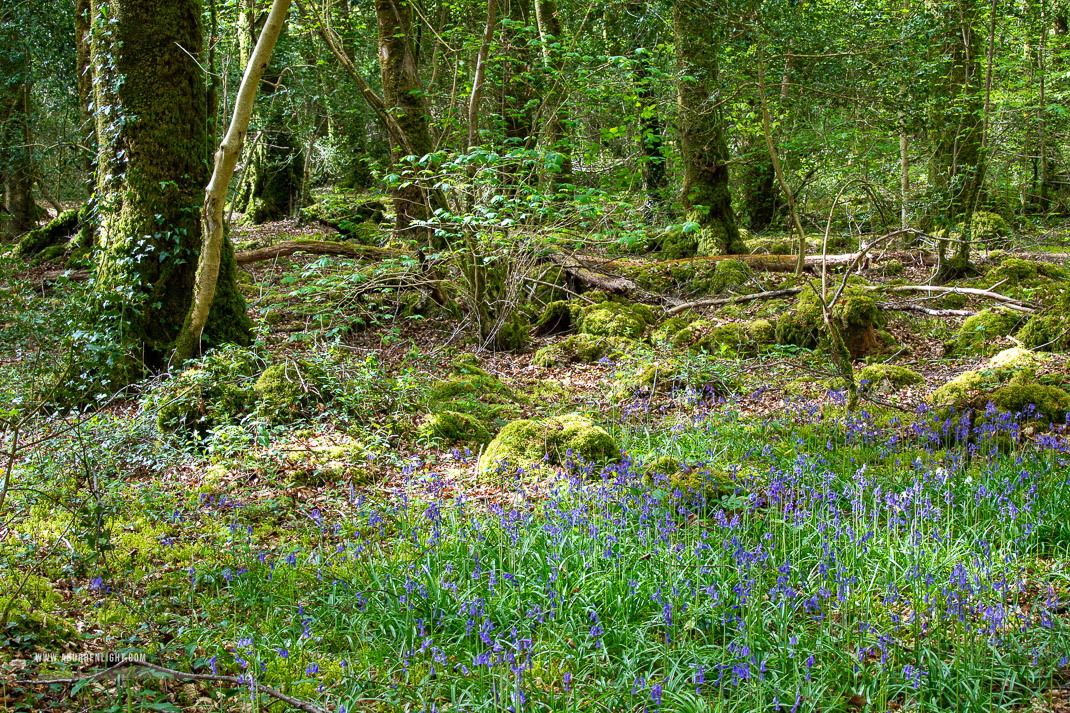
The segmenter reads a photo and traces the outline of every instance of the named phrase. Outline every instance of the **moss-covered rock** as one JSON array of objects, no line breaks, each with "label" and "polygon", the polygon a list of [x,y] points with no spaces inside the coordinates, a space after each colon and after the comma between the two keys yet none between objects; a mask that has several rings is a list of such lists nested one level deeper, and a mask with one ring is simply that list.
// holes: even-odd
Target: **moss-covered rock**
[{"label": "moss-covered rock", "polygon": [[672,344],[675,336],[682,330],[687,327],[698,318],[692,312],[673,316],[663,321],[651,332],[650,339],[654,344],[665,345]]},{"label": "moss-covered rock", "polygon": [[776,332],[775,327],[772,322],[767,319],[759,318],[750,322],[745,325],[745,330],[747,337],[759,347],[771,345],[776,343]]},{"label": "moss-covered rock", "polygon": [[[872,296],[864,288],[864,282],[851,279],[830,312],[831,320],[838,330],[852,358],[858,359],[881,351],[883,347],[878,332],[885,323],[885,319]],[[813,349],[827,344],[828,336],[819,297],[811,287],[803,290],[794,309],[781,315],[777,320],[776,333],[778,343]]]},{"label": "moss-covered rock", "polygon": [[278,424],[286,424],[311,415],[315,407],[328,401],[331,396],[325,371],[318,365],[303,359],[274,364],[267,368],[256,381],[255,390],[260,399],[259,412],[267,421]]},{"label": "moss-covered rock", "polygon": [[655,322],[654,315],[648,306],[640,304],[623,304],[619,302],[606,301],[599,304],[593,305],[583,310],[579,332],[597,336],[626,337],[632,339],[637,339],[642,336],[647,327]]},{"label": "moss-covered rock", "polygon": [[188,368],[169,378],[149,393],[146,399],[146,407],[157,410],[157,425],[163,431],[196,431],[203,434],[215,426],[236,421],[254,410],[258,396],[254,386],[254,378],[259,369],[258,360],[251,351],[237,347],[223,347],[209,352],[205,357],[189,362]]},{"label": "moss-covered rock", "polygon": [[482,420],[472,415],[453,411],[441,411],[429,415],[418,431],[424,437],[439,439],[449,444],[477,444],[482,445],[491,441],[492,435],[484,424]]},{"label": "moss-covered rock", "polygon": [[508,318],[504,321],[495,334],[494,344],[497,351],[516,353],[521,352],[530,340],[528,322],[526,317],[520,310],[514,310]]},{"label": "moss-covered rock", "polygon": [[902,366],[886,364],[874,364],[864,367],[858,374],[858,380],[864,390],[878,392],[889,392],[912,386],[925,384],[925,378],[913,370]]},{"label": "moss-covered rock", "polygon": [[961,353],[968,353],[978,351],[984,351],[992,347],[995,339],[1012,335],[1018,328],[1022,320],[1020,314],[1007,310],[995,308],[985,310],[966,319],[959,331],[956,340],[956,350]]},{"label": "moss-covered rock", "polygon": [[464,353],[452,359],[450,363],[453,373],[464,376],[472,376],[489,377],[489,375],[482,367],[482,362],[475,354],[469,353]]},{"label": "moss-covered rock", "polygon": [[1002,412],[1022,414],[1028,417],[1035,416],[1046,422],[1065,422],[1070,403],[1070,394],[1058,387],[1033,383],[1012,383],[994,390],[989,396],[990,401]]},{"label": "moss-covered rock", "polygon": [[710,284],[708,292],[712,294],[719,294],[743,286],[749,282],[753,273],[750,267],[742,261],[733,259],[728,259],[715,262],[714,272]]},{"label": "moss-covered rock", "polygon": [[1064,352],[1070,349],[1070,320],[1062,310],[1058,310],[1032,316],[1021,329],[1018,333],[1017,338],[1024,347],[1051,352]]},{"label": "moss-covered rock", "polygon": [[[1063,420],[1070,405],[1070,397],[1063,389],[1038,381],[1037,370],[1045,366],[1050,359],[1021,348],[1013,348],[1001,352],[991,359],[984,369],[965,372],[934,391],[929,400],[943,416],[953,409],[960,413],[968,409],[981,412],[991,403],[1001,412],[1022,413],[1031,414],[1049,422]],[[1029,409],[1030,405],[1036,406],[1035,410]]]},{"label": "moss-covered rock", "polygon": [[482,477],[490,478],[499,473],[513,475],[520,469],[529,471],[538,464],[565,465],[570,462],[600,463],[619,460],[619,450],[609,433],[589,419],[578,414],[567,414],[540,421],[526,419],[514,421],[506,425],[490,443],[480,459],[479,472]]},{"label": "moss-covered rock", "polygon": [[511,388],[496,377],[488,374],[480,368],[478,372],[470,365],[463,365],[453,375],[432,385],[429,392],[426,407],[432,413],[449,411],[466,414],[477,418],[489,429],[496,428],[519,415],[523,405],[531,400]]},{"label": "moss-covered rock", "polygon": [[563,300],[548,303],[534,326],[536,336],[545,336],[567,332],[572,326],[571,310],[567,301]]},{"label": "moss-covered rock", "polygon": [[611,354],[628,352],[637,343],[633,340],[623,337],[604,337],[583,333],[570,336],[562,341],[540,349],[534,354],[534,365],[544,367],[555,367],[570,363],[593,363]]}]

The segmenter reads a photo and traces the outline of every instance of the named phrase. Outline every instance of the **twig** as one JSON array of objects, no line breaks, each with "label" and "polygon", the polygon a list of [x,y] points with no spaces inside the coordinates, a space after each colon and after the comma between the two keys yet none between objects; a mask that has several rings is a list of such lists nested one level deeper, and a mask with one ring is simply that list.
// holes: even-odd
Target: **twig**
[{"label": "twig", "polygon": [[328,710],[313,703],[294,698],[258,682],[250,675],[248,681],[243,677],[188,673],[145,662],[133,660],[124,660],[104,670],[92,675],[62,679],[15,680],[14,684],[27,685],[73,684],[83,681],[91,682],[109,677],[126,667],[138,667],[147,669],[183,680],[194,680],[233,683],[239,685],[249,684],[255,691],[261,691],[278,700],[307,713],[328,713]]},{"label": "twig", "polygon": [[977,313],[969,310],[947,309],[937,309],[927,308],[920,305],[907,303],[898,303],[878,302],[877,307],[884,310],[908,312],[915,312],[931,316],[955,316],[968,317],[973,316]]}]

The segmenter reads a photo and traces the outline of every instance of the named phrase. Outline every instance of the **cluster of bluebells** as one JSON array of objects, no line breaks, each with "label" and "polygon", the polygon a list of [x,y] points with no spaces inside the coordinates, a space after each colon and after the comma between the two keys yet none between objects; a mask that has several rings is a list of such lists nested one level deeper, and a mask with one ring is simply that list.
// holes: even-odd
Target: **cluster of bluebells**
[{"label": "cluster of bluebells", "polygon": [[[339,512],[309,511],[317,545],[256,553],[251,531],[233,530],[251,545],[213,568],[217,607],[268,601],[290,612],[261,632],[258,657],[235,652],[235,664],[244,672],[250,660],[277,660],[316,682],[315,692],[349,706],[362,698],[488,710],[567,709],[589,699],[615,710],[672,709],[680,696],[717,697],[740,709],[762,699],[785,711],[828,709],[847,690],[936,705],[967,671],[979,704],[999,704],[1045,681],[1066,665],[1070,644],[1064,615],[1065,585],[1029,574],[1029,563],[1070,535],[1060,528],[1070,513],[1067,441],[1054,435],[1001,454],[1002,441],[1020,437],[1020,421],[997,416],[967,423],[922,412],[909,430],[858,413],[830,427],[816,409],[800,404],[791,412],[790,436],[775,449],[762,433],[755,434],[728,468],[736,493],[680,492],[659,476],[650,480],[630,458],[600,471],[587,464],[511,483],[494,501],[469,499],[442,474],[411,465],[406,486],[374,505],[353,491]],[[711,414],[671,436],[717,442],[729,424]],[[697,457],[691,463],[700,481],[713,467]],[[1013,676],[1024,684],[1011,692],[1000,684]],[[206,564],[188,572],[195,582]],[[243,638],[239,651],[256,646]]]}]

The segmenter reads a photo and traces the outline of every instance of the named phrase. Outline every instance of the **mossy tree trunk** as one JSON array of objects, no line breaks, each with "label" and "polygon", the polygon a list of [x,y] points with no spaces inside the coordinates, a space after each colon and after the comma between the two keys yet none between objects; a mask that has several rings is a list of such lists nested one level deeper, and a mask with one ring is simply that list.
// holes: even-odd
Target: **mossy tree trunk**
[{"label": "mossy tree trunk", "polygon": [[[430,153],[433,148],[413,40],[413,14],[409,0],[376,0],[380,70],[383,89],[383,101],[387,111],[394,119],[408,146],[401,146],[391,131],[391,151],[394,162],[409,153],[419,157]],[[429,215],[428,200],[424,190],[414,181],[405,181],[403,187],[394,189],[394,205],[396,216],[394,235],[399,239],[415,239],[420,245],[429,244],[429,230],[413,225],[417,221],[426,220]]]},{"label": "mossy tree trunk", "polygon": [[90,54],[90,0],[75,0],[75,25],[76,63],[79,115],[81,126],[80,134],[86,148],[83,159],[86,173],[87,185],[92,179],[92,168],[96,143],[95,125],[91,108],[93,97],[93,87]]},{"label": "mossy tree trunk", "polygon": [[[945,70],[936,87],[940,110],[932,117],[930,129],[932,156],[929,167],[930,182],[934,189],[936,202],[936,220],[949,229],[971,213],[978,197],[984,170],[982,145],[983,79],[981,68],[983,31],[980,26],[975,0],[958,0],[955,16],[947,16],[945,32],[946,40],[942,48]],[[964,267],[969,261],[968,235],[963,235],[955,247],[954,261]],[[947,252],[948,242],[943,240],[940,245],[941,264],[951,264]]]},{"label": "mossy tree trunk", "polygon": [[[140,362],[151,369],[164,366],[191,304],[194,276],[201,244],[201,205],[209,174],[204,158],[207,150],[207,97],[203,74],[198,66],[203,50],[200,0],[92,0],[92,56],[98,141],[97,186],[99,219],[95,306],[100,324],[113,329]],[[204,335],[209,344],[249,342],[250,324],[236,279],[236,266],[230,241],[224,241],[218,283]]]},{"label": "mossy tree trunk", "polygon": [[544,99],[545,105],[544,113],[546,117],[543,132],[547,146],[558,155],[557,171],[550,178],[556,190],[567,190],[572,185],[572,150],[569,129],[569,117],[565,94],[564,66],[565,62],[561,22],[555,0],[535,0],[535,8],[544,61],[548,74],[549,87],[547,95]]},{"label": "mossy tree trunk", "polygon": [[5,22],[0,29],[0,179],[3,195],[3,213],[0,217],[0,236],[10,237],[24,233],[36,226],[37,209],[32,196],[33,169],[30,133],[30,116],[29,53],[24,38],[20,38],[15,23]]},{"label": "mossy tree trunk", "polygon": [[679,130],[683,171],[682,207],[687,218],[702,227],[698,250],[704,253],[738,254],[746,250],[739,234],[731,204],[728,167],[729,154],[724,134],[722,116],[717,104],[718,99],[717,86],[718,72],[717,55],[719,44],[718,29],[711,19],[707,7],[698,0],[680,0],[673,5],[673,21],[679,73],[678,90]]},{"label": "mossy tree trunk", "polygon": [[[304,156],[287,121],[287,106],[288,92],[283,83],[284,65],[275,61],[264,75],[261,84],[260,140],[251,145],[246,156],[247,168],[236,198],[236,207],[245,213],[247,220],[257,225],[292,215],[299,206],[302,194]],[[239,53],[242,66],[247,66],[254,45],[263,25],[264,13],[258,15],[252,0],[246,0],[239,15]],[[275,55],[281,55],[285,46],[285,31]]]}]

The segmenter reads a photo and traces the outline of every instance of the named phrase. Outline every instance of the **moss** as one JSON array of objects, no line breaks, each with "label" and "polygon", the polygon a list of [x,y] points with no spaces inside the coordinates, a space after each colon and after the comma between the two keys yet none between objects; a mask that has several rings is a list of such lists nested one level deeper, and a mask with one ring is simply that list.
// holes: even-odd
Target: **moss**
[{"label": "moss", "polygon": [[440,411],[430,415],[420,428],[420,434],[425,437],[436,438],[451,444],[484,444],[491,441],[492,435],[480,419],[472,415],[453,411]]},{"label": "moss", "polygon": [[[971,232],[974,240],[989,244],[998,239],[1010,236],[1010,228],[1004,218],[998,214],[986,211],[977,211],[972,214],[971,227]],[[964,224],[959,224],[960,231],[964,228]]]},{"label": "moss", "polygon": [[32,230],[24,236],[18,245],[17,251],[20,256],[25,257],[35,255],[48,248],[61,247],[61,243],[65,243],[67,238],[77,232],[80,212],[78,209],[70,209],[62,212],[55,218],[43,227]]},{"label": "moss", "polygon": [[1000,265],[989,270],[986,282],[992,284],[1003,281],[1008,281],[1013,285],[1036,279],[1039,274],[1036,264],[1031,261],[1015,258],[1007,258],[1002,261]]},{"label": "moss", "polygon": [[776,343],[776,333],[775,326],[768,319],[756,319],[746,324],[745,329],[747,337],[756,344],[760,346],[772,345]]},{"label": "moss", "polygon": [[1017,338],[1024,347],[1052,352],[1063,352],[1070,349],[1070,321],[1065,314],[1059,311],[1054,311],[1035,315],[1029,319],[1019,332]]},{"label": "moss", "polygon": [[612,437],[590,419],[577,414],[567,414],[540,421],[524,419],[511,422],[504,427],[488,446],[480,460],[479,471],[483,478],[492,477],[500,471],[508,475],[515,474],[518,469],[528,470],[543,462],[553,465],[566,465],[569,461],[595,463],[618,460],[619,451]]},{"label": "moss", "polygon": [[528,321],[524,314],[518,310],[514,310],[510,316],[503,322],[494,336],[494,344],[497,351],[516,353],[521,352],[530,340]]},{"label": "moss", "polygon": [[[8,651],[56,650],[78,639],[80,635],[70,620],[56,613],[66,609],[63,597],[56,592],[48,580],[38,575],[12,571],[9,575],[0,578],[0,584],[4,589],[3,606],[8,609],[4,628],[0,632],[0,645]],[[21,587],[18,596],[11,597]]]},{"label": "moss", "polygon": [[647,476],[665,475],[666,476],[677,473],[682,468],[679,462],[676,458],[666,455],[660,457],[654,461],[645,465],[643,469]]},{"label": "moss", "polygon": [[995,309],[987,309],[966,319],[959,331],[956,340],[956,349],[961,353],[967,353],[984,349],[990,347],[996,338],[1012,335],[1017,329],[1021,321],[1021,316],[1009,310]]},{"label": "moss", "polygon": [[655,321],[652,311],[646,305],[630,305],[606,301],[583,310],[580,332],[597,336],[611,336],[638,339],[650,324]]},{"label": "moss", "polygon": [[904,267],[901,261],[892,259],[881,263],[880,267],[883,271],[884,275],[890,277],[894,277],[902,274],[904,270]]},{"label": "moss", "polygon": [[538,350],[534,357],[534,364],[543,367],[554,367],[570,363],[593,363],[614,352],[625,352],[635,345],[635,341],[624,337],[602,337],[581,333],[569,337],[563,341]]},{"label": "moss", "polygon": [[992,392],[989,398],[1000,411],[1028,415],[1036,415],[1046,422],[1062,422],[1066,420],[1067,412],[1070,407],[1070,394],[1060,388],[1033,383],[1011,384],[999,388]]},{"label": "moss", "polygon": [[461,396],[470,395],[499,394],[510,398],[514,396],[511,390],[497,378],[484,374],[468,374],[444,380],[434,385],[429,393],[429,400],[431,404],[444,404]]},{"label": "moss", "polygon": [[748,265],[738,260],[730,259],[719,261],[715,263],[714,273],[709,286],[708,292],[712,294],[719,294],[742,286],[749,282],[753,273]]},{"label": "moss", "polygon": [[925,383],[925,379],[918,373],[908,368],[896,365],[884,364],[875,364],[864,367],[858,374],[858,379],[863,389],[877,392],[894,391],[910,386],[921,385]]},{"label": "moss", "polygon": [[534,325],[536,336],[544,336],[562,333],[568,331],[572,325],[571,312],[568,301],[562,300],[548,303],[543,312]]},{"label": "moss", "polygon": [[474,376],[489,377],[489,375],[482,367],[482,363],[478,357],[474,354],[468,353],[464,353],[451,360],[450,365],[453,373],[465,376]]},{"label": "moss", "polygon": [[1002,371],[1011,370],[1037,369],[1045,364],[1050,358],[1020,347],[1014,347],[1002,351],[993,356],[987,364],[988,368]]},{"label": "moss", "polygon": [[[857,281],[850,281],[831,311],[831,318],[852,358],[858,359],[882,350],[877,330],[884,325],[885,319],[873,298],[863,289],[864,283]],[[811,349],[827,345],[827,329],[819,299],[813,289],[808,287],[802,292],[794,309],[781,315],[777,320],[776,333],[778,344],[789,344]]]},{"label": "moss", "polygon": [[656,344],[671,344],[675,335],[695,321],[696,317],[690,313],[688,314],[678,315],[668,318],[656,327],[651,334],[651,341]]},{"label": "moss", "polygon": [[675,494],[690,499],[718,500],[722,496],[731,494],[736,489],[736,484],[727,473],[718,470],[696,469],[678,471],[669,475],[667,481],[668,488]]},{"label": "moss", "polygon": [[206,356],[191,362],[189,368],[170,378],[147,396],[146,407],[157,410],[157,426],[164,431],[194,430],[203,433],[216,426],[236,421],[254,409],[258,397],[253,385],[253,376],[257,373],[258,363],[254,354],[239,347],[227,347],[209,352]]},{"label": "moss", "polygon": [[279,424],[292,423],[301,417],[310,415],[313,407],[326,402],[330,396],[326,382],[326,375],[322,368],[308,361],[300,359],[270,366],[260,375],[254,387],[260,399],[259,412],[268,421]]}]

